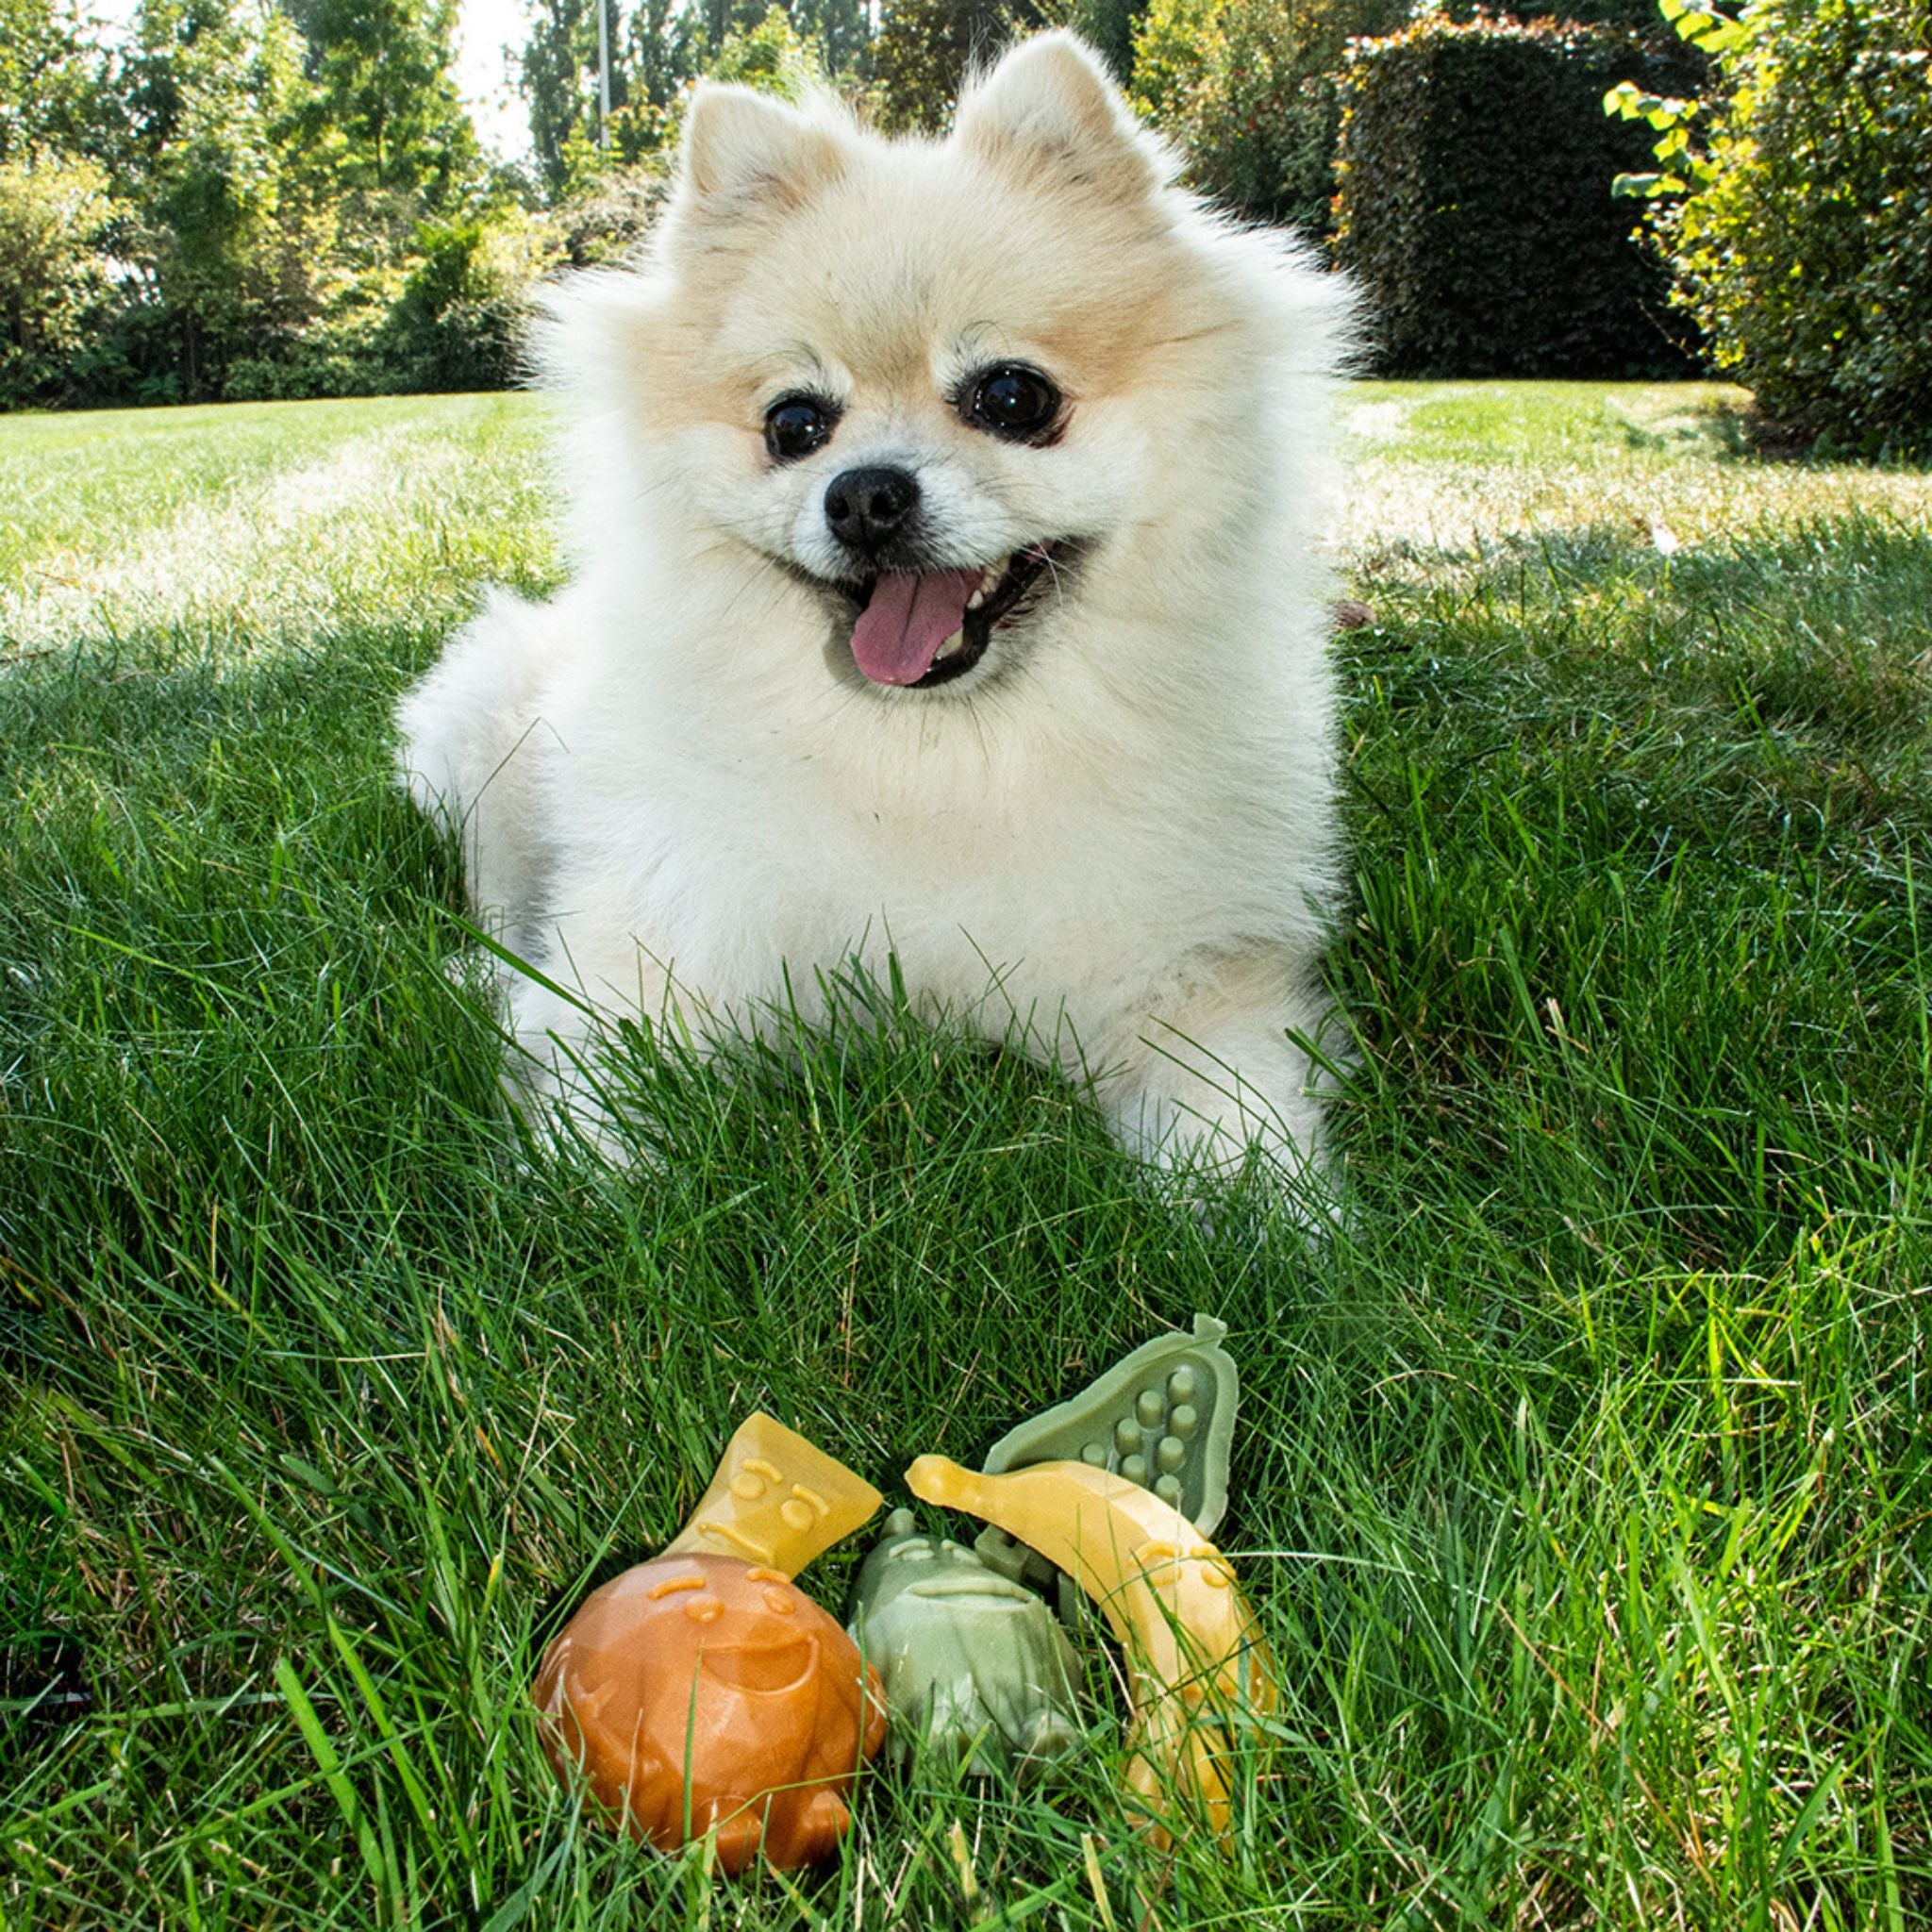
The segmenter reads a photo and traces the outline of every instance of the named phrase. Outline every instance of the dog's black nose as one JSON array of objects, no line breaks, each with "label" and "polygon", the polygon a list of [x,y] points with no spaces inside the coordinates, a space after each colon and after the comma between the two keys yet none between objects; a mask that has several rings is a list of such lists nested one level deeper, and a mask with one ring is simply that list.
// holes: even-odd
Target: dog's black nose
[{"label": "dog's black nose", "polygon": [[912,474],[888,466],[849,470],[835,477],[824,491],[824,513],[829,529],[838,540],[857,551],[871,553],[907,533],[919,505],[920,488]]}]

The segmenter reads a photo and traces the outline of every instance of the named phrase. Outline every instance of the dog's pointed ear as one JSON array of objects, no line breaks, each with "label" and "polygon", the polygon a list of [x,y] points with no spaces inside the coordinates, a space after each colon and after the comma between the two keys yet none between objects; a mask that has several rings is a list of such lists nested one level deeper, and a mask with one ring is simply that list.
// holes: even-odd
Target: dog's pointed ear
[{"label": "dog's pointed ear", "polygon": [[1164,175],[1158,146],[1141,128],[1096,55],[1072,33],[1053,30],[1021,42],[964,93],[958,110],[955,139],[988,158],[1055,173],[1120,194],[1151,192]]},{"label": "dog's pointed ear", "polygon": [[844,165],[844,150],[837,133],[827,123],[748,88],[703,81],[695,91],[686,117],[681,145],[681,182],[698,209],[724,213],[746,212],[760,203],[794,208],[837,175]]}]

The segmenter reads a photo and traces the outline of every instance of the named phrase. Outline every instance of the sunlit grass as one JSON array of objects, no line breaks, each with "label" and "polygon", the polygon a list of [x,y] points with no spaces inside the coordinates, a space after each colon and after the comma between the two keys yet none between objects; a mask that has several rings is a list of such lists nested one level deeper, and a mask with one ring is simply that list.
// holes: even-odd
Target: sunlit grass
[{"label": "sunlit grass", "polygon": [[1497,383],[1357,384],[1341,416],[1360,459],[1340,533],[1354,552],[1372,558],[1418,551],[1424,565],[1438,549],[1462,550],[1526,532],[1596,527],[1667,550],[1748,532],[1767,518],[1783,524],[1856,512],[1922,529],[1932,511],[1932,473],[1766,462],[1748,457],[1744,426],[1745,391],[1715,384]]},{"label": "sunlit grass", "polygon": [[[390,783],[388,706],[489,579],[541,588],[559,569],[534,401],[458,398],[0,422],[0,1922],[12,1926],[733,1925],[1914,1927],[1932,1918],[1926,1345],[1932,504],[1924,475],[1761,466],[1739,453],[1712,391],[1484,385],[1364,388],[1349,406],[1363,462],[1348,557],[1373,622],[1341,637],[1356,887],[1329,964],[1359,1048],[1339,1112],[1351,1212],[1319,1249],[1253,1191],[1204,1219],[1152,1194],[1072,1093],[1024,1062],[869,1009],[718,1070],[635,1042],[677,1157],[630,1172],[514,1134],[496,1102],[499,1041],[449,963],[465,945],[452,863]],[[1133,1836],[1116,1791],[1124,1711],[1109,1657],[1089,1633],[1091,1752],[1044,1793],[974,1789],[931,1764],[867,1781],[845,1854],[824,1874],[723,1883],[578,1822],[542,1762],[524,1696],[537,1644],[591,1579],[669,1538],[741,1415],[765,1405],[889,1490],[918,1452],[974,1459],[1012,1423],[1197,1307],[1229,1322],[1244,1391],[1227,1541],[1264,1620],[1285,1690],[1275,1748],[1225,1853],[1197,1840],[1167,1858]],[[804,1579],[839,1609],[859,1545]]]},{"label": "sunlit grass", "polygon": [[543,403],[528,395],[205,407],[0,420],[0,632],[17,651],[86,639],[136,642],[157,634],[192,639],[215,652],[298,645],[372,625],[448,625],[479,578],[531,584],[554,556],[542,452]]}]

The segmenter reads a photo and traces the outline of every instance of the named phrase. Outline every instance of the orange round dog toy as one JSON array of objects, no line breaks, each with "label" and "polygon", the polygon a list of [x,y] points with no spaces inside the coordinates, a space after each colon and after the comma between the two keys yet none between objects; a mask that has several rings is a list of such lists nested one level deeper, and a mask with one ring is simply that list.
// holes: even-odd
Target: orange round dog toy
[{"label": "orange round dog toy", "polygon": [[876,1679],[843,1629],[778,1571],[715,1555],[685,1553],[639,1564],[595,1591],[547,1650],[534,1687],[547,1752],[561,1774],[580,1765],[591,1792],[641,1837],[668,1851],[716,1828],[718,1863],[726,1873],[739,1874],[758,1855],[787,1870],[828,1857],[850,1823],[845,1794],[858,1768],[884,1741],[888,1718]]}]

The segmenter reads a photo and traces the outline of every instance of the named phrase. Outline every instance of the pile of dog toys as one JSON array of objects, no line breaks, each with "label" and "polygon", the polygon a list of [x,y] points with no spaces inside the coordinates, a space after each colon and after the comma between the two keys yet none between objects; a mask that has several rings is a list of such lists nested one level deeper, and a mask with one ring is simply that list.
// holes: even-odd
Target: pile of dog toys
[{"label": "pile of dog toys", "polygon": [[759,1857],[786,1869],[828,1857],[850,1824],[848,1793],[858,1769],[877,1753],[945,1752],[965,1769],[1029,1775],[1076,1746],[1078,1657],[1067,1632],[1077,1589],[1098,1606],[1124,1655],[1133,1712],[1125,1785],[1158,1842],[1186,1829],[1226,1828],[1230,1758],[1253,1747],[1276,1694],[1267,1654],[1229,1565],[1208,1539],[1223,1516],[1238,1382],[1220,1323],[1197,1314],[1192,1334],[1171,1332],[1136,1350],[1070,1401],[1019,1426],[992,1447],[980,1473],[924,1455],[905,1474],[913,1495],[984,1523],[973,1545],[920,1534],[910,1510],[895,1509],[860,1571],[849,1631],[798,1590],[792,1578],[819,1555],[870,1520],[883,1502],[877,1490],[769,1416],[755,1413],[739,1427],[691,1521],[662,1554],[597,1589],[545,1650],[533,1689],[551,1761],[627,1829],[666,1851],[714,1833],[718,1866],[737,1874]]}]

